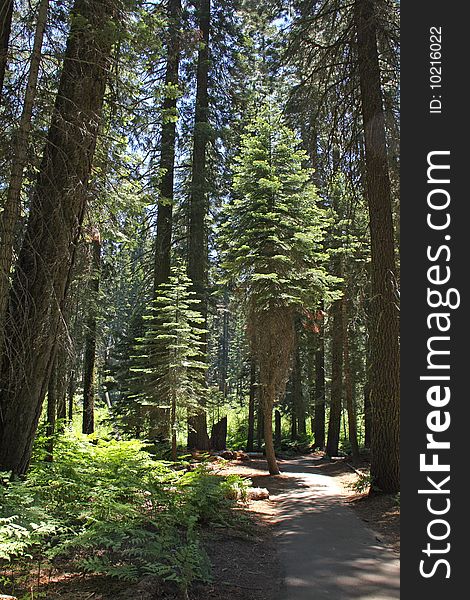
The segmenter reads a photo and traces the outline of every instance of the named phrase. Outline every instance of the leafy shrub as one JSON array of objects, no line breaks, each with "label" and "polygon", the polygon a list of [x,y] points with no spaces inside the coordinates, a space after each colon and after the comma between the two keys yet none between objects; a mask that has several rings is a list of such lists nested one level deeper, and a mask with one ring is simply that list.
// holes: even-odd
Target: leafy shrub
[{"label": "leafy shrub", "polygon": [[242,496],[248,484],[237,476],[224,477],[213,475],[205,463],[191,471],[185,463],[177,470],[170,463],[154,460],[138,440],[91,443],[85,439],[66,434],[57,439],[53,462],[35,461],[26,481],[8,481],[8,474],[4,474],[4,486],[0,485],[0,558],[7,561],[20,557],[39,555],[53,561],[59,557],[71,560],[84,571],[103,574],[131,581],[149,573],[177,583],[184,592],[194,579],[208,580],[209,562],[199,541],[198,526],[213,522],[228,524],[227,516],[234,499]]}]

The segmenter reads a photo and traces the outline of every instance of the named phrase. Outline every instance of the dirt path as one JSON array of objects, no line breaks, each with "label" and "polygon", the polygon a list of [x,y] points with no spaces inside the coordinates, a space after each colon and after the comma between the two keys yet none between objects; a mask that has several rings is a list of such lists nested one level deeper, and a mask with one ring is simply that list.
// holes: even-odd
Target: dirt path
[{"label": "dirt path", "polygon": [[256,485],[270,489],[270,501],[266,503],[253,503],[252,508],[262,514],[268,515],[272,523],[281,571],[282,584],[277,600],[393,600],[399,598],[399,559],[396,553],[383,546],[366,524],[345,504],[343,492],[333,477],[320,474],[315,460],[309,456],[296,459],[280,461],[281,477],[274,478],[263,475],[253,475],[253,468],[263,468],[263,461],[251,462],[244,467],[236,467],[237,472],[249,474]]}]

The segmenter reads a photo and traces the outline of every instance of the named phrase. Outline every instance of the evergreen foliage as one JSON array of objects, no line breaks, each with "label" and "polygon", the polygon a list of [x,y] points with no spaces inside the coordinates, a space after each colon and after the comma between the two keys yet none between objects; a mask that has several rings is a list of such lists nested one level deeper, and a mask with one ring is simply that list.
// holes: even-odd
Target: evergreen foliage
[{"label": "evergreen foliage", "polygon": [[207,367],[200,359],[202,342],[204,318],[195,308],[200,304],[191,288],[191,282],[185,273],[184,267],[178,266],[172,269],[168,281],[159,285],[156,289],[156,298],[150,302],[148,313],[143,317],[145,330],[144,336],[138,339],[135,349],[134,365],[130,370],[137,375],[133,386],[135,400],[140,403],[153,405],[170,411],[171,438],[176,443],[177,414],[184,410],[189,412],[197,406],[198,398],[204,394],[204,373]]}]

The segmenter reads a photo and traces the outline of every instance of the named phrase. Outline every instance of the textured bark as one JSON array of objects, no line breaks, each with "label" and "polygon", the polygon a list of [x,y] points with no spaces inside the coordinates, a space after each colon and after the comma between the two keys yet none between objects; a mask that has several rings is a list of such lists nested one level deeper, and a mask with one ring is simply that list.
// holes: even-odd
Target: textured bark
[{"label": "textured bark", "polygon": [[254,448],[255,413],[256,391],[256,363],[252,357],[250,367],[250,383],[249,394],[248,417],[247,452],[253,452]]},{"label": "textured bark", "polygon": [[396,274],[391,194],[387,155],[385,123],[377,42],[378,3],[374,0],[356,0],[354,5],[362,112],[364,130],[366,173],[366,193],[369,210],[371,245],[371,285],[372,289],[370,338],[371,346],[370,399],[372,411],[371,474],[375,485],[383,491],[393,493],[399,490],[400,482],[399,451],[399,331],[396,286]]},{"label": "textured bark", "polygon": [[176,133],[177,99],[174,91],[179,82],[180,45],[179,34],[179,27],[181,16],[181,0],[169,0],[167,9],[168,23],[167,46],[167,56],[165,82],[168,92],[162,103],[162,122],[160,168],[162,173],[159,191],[156,240],[155,245],[155,265],[154,282],[155,290],[158,285],[166,282],[170,276],[171,260],[172,227],[174,195],[174,177]]},{"label": "textured bark", "polygon": [[86,204],[87,191],[100,120],[112,43],[113,26],[107,27],[116,17],[117,2],[109,0],[76,0],[72,13],[81,17],[73,19],[64,59],[57,97],[37,182],[32,198],[28,222],[13,281],[6,325],[5,347],[1,375],[0,469],[22,474],[26,471],[30,460],[32,446],[50,374],[54,347],[61,319],[61,312],[67,292],[76,246]]},{"label": "textured bark", "polygon": [[94,230],[91,245],[91,277],[89,283],[89,302],[88,315],[85,338],[84,368],[83,391],[83,408],[82,431],[85,434],[92,434],[94,430],[95,380],[96,347],[97,329],[97,311],[100,280],[101,260],[101,243],[98,231]]},{"label": "textured bark", "polygon": [[276,458],[273,437],[273,428],[272,424],[273,414],[273,407],[275,399],[275,393],[274,386],[266,386],[261,393],[263,407],[264,423],[264,429],[265,451],[268,468],[270,475],[278,475],[280,472]]},{"label": "textured bark", "polygon": [[326,454],[330,457],[337,456],[339,445],[342,406],[343,378],[343,336],[342,313],[342,300],[336,300],[333,304],[331,309],[332,323],[331,376],[330,411],[329,415],[328,430],[326,448]]},{"label": "textured bark", "polygon": [[[7,194],[0,217],[0,356],[3,348],[5,321],[8,302],[8,295],[10,283],[10,275],[13,259],[13,249],[16,230],[21,210],[21,192],[24,169],[26,164],[32,118],[33,106],[36,95],[39,69],[41,60],[41,51],[49,7],[49,0],[41,0],[39,6],[29,71],[22,112],[17,130],[14,132],[11,173]],[[0,16],[3,9],[0,5]]]},{"label": "textured bark", "polygon": [[272,417],[274,405],[284,393],[294,351],[295,338],[293,309],[289,307],[271,307],[267,310],[257,310],[254,305],[249,309],[248,324],[248,333],[251,341],[252,351],[259,366],[259,385],[261,404],[263,412],[265,450],[270,474],[279,474],[274,450]]},{"label": "textured bark", "polygon": [[371,444],[372,422],[371,414],[370,397],[370,385],[368,381],[366,381],[363,392],[364,396],[364,444],[366,448],[370,448]]},{"label": "textured bark", "polygon": [[211,432],[210,444],[211,450],[222,450],[226,449],[227,443],[227,417],[223,417],[221,420],[213,424]]},{"label": "textured bark", "polygon": [[13,0],[0,0],[0,99],[1,101],[4,80],[8,59],[9,40],[10,38],[13,9]]},{"label": "textured bark", "polygon": [[[200,302],[198,309],[206,319],[207,315],[208,247],[206,220],[208,210],[206,160],[206,151],[209,138],[209,101],[208,90],[209,66],[210,10],[211,12],[210,0],[199,0],[197,4],[197,15],[199,31],[201,36],[198,54],[195,114],[191,189],[190,200],[188,274],[192,282],[196,297]],[[207,432],[207,422],[204,403],[201,398],[198,413],[190,417],[188,432],[188,449],[209,450],[209,438]],[[201,358],[206,361],[206,349]]]},{"label": "textured bark", "polygon": [[282,443],[282,437],[281,418],[281,414],[280,412],[277,408],[274,412],[275,422],[274,440],[274,444],[276,448],[280,448]]}]

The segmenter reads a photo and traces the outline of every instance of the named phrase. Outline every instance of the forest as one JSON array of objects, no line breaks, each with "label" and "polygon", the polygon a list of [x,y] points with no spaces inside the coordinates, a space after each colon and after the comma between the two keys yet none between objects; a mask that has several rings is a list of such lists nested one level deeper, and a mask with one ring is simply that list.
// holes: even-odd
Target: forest
[{"label": "forest", "polygon": [[[399,2],[389,0],[0,0],[0,523],[0,598],[138,598],[124,587],[150,576],[160,589],[148,598],[226,598],[219,586],[211,596],[197,587],[211,580],[211,561],[204,542],[208,530],[236,529],[249,535],[251,518],[243,512],[253,483],[229,462],[259,461],[265,481],[282,481],[284,459],[315,456],[325,463],[346,458],[370,495],[399,495]],[[118,580],[122,595],[81,595],[46,591],[40,573],[70,572]]]}]

